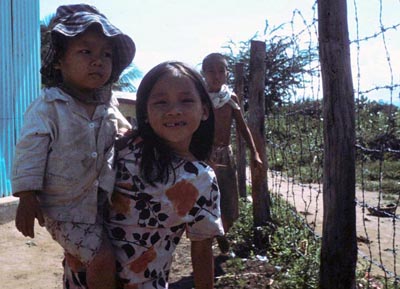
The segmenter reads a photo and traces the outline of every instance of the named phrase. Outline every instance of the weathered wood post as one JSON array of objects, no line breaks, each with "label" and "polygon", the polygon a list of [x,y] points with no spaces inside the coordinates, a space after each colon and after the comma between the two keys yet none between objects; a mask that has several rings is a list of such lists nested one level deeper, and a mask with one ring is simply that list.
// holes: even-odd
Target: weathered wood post
[{"label": "weathered wood post", "polygon": [[[238,184],[239,194],[241,198],[245,199],[247,194],[246,193],[246,145],[245,141],[236,127],[236,158],[237,168]],[[239,62],[235,64],[235,92],[238,96],[240,105],[243,115],[245,114],[244,109],[243,101],[244,81],[244,63]]]},{"label": "weathered wood post", "polygon": [[351,68],[347,15],[346,0],[318,0],[319,36],[319,47],[321,66],[323,90],[324,144],[323,212],[323,233],[321,253],[320,278],[320,289],[355,289],[355,271],[357,259],[356,226],[355,199],[355,122],[354,97]]},{"label": "weathered wood post", "polygon": [[264,225],[271,220],[270,205],[270,196],[268,191],[267,172],[268,167],[267,162],[265,134],[265,92],[264,94],[266,68],[265,64],[266,52],[266,46],[265,42],[257,41],[251,41],[250,60],[249,95],[249,115],[248,124],[253,136],[256,147],[263,162],[263,169],[256,170],[253,163],[250,165],[251,169],[252,191],[254,224],[255,230],[255,246],[259,247],[264,246],[256,228]]}]

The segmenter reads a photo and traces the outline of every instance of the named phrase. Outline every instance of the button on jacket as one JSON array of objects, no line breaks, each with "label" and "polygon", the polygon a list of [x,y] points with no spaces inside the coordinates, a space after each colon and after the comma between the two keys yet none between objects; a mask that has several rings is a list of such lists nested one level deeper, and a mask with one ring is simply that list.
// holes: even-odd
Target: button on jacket
[{"label": "button on jacket", "polygon": [[81,106],[69,95],[58,88],[43,89],[40,97],[31,104],[25,114],[24,124],[17,144],[13,170],[12,185],[14,194],[19,192],[36,190],[43,212],[53,219],[61,221],[91,223],[95,222],[97,211],[97,193],[99,186],[110,194],[114,185],[115,174],[113,170],[114,152],[114,141],[119,126],[129,126],[117,108],[110,104],[102,104],[97,107],[91,120],[85,109]]}]

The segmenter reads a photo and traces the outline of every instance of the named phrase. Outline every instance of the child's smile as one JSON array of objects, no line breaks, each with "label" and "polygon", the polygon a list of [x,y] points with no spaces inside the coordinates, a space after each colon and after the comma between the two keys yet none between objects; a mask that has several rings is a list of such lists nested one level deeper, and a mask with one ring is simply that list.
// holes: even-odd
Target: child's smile
[{"label": "child's smile", "polygon": [[185,126],[186,124],[186,122],[182,121],[181,122],[167,123],[164,125],[167,127],[176,127]]},{"label": "child's smile", "polygon": [[197,130],[201,121],[208,118],[208,110],[202,103],[199,95],[192,81],[188,77],[169,73],[161,77],[156,83],[151,91],[147,105],[148,120],[155,133],[160,137],[166,141],[175,152],[180,153],[184,153],[188,152],[193,133]]}]

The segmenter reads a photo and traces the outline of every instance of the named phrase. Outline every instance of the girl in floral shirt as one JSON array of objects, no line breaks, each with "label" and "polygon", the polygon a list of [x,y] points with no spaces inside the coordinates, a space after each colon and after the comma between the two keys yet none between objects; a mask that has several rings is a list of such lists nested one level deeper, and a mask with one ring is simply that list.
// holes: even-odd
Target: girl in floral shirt
[{"label": "girl in floral shirt", "polygon": [[180,62],[164,62],[153,68],[142,80],[137,93],[137,112],[138,130],[121,140],[117,161],[117,178],[107,223],[108,232],[117,258],[117,270],[121,283],[121,288],[132,289],[168,288],[168,277],[174,251],[185,230],[190,241],[195,284],[196,288],[213,288],[214,271],[213,266],[212,241],[214,237],[224,234],[220,217],[219,192],[214,172],[205,162],[208,158],[212,148],[214,121],[211,103],[201,77],[195,70]]}]

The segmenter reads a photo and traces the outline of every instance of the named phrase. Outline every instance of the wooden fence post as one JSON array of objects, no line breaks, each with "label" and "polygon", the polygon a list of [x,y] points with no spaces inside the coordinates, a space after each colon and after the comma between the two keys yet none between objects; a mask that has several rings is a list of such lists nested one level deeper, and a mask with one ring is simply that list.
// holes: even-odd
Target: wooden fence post
[{"label": "wooden fence post", "polygon": [[[248,124],[253,136],[256,147],[263,162],[263,168],[257,171],[252,163],[251,166],[252,194],[253,206],[254,228],[264,225],[271,220],[270,205],[270,196],[268,191],[267,170],[268,169],[266,152],[265,131],[265,95],[264,91],[265,87],[265,78],[266,68],[265,64],[266,52],[266,46],[265,42],[257,41],[251,41],[250,60],[249,95],[249,115]],[[255,246],[260,247],[264,245],[255,230]]]},{"label": "wooden fence post", "polygon": [[[241,135],[238,130],[236,126],[236,158],[237,168],[238,184],[239,194],[241,198],[245,199],[247,195],[246,190],[246,145],[245,141]],[[244,88],[244,63],[239,62],[235,64],[235,91],[238,97],[240,106],[244,116],[243,94]]]},{"label": "wooden fence post", "polygon": [[355,271],[357,259],[355,202],[355,123],[354,96],[351,69],[346,0],[318,0],[318,13],[319,47],[321,66],[323,90],[324,144],[323,210],[323,233],[321,253],[320,278],[320,289],[355,289]]}]

